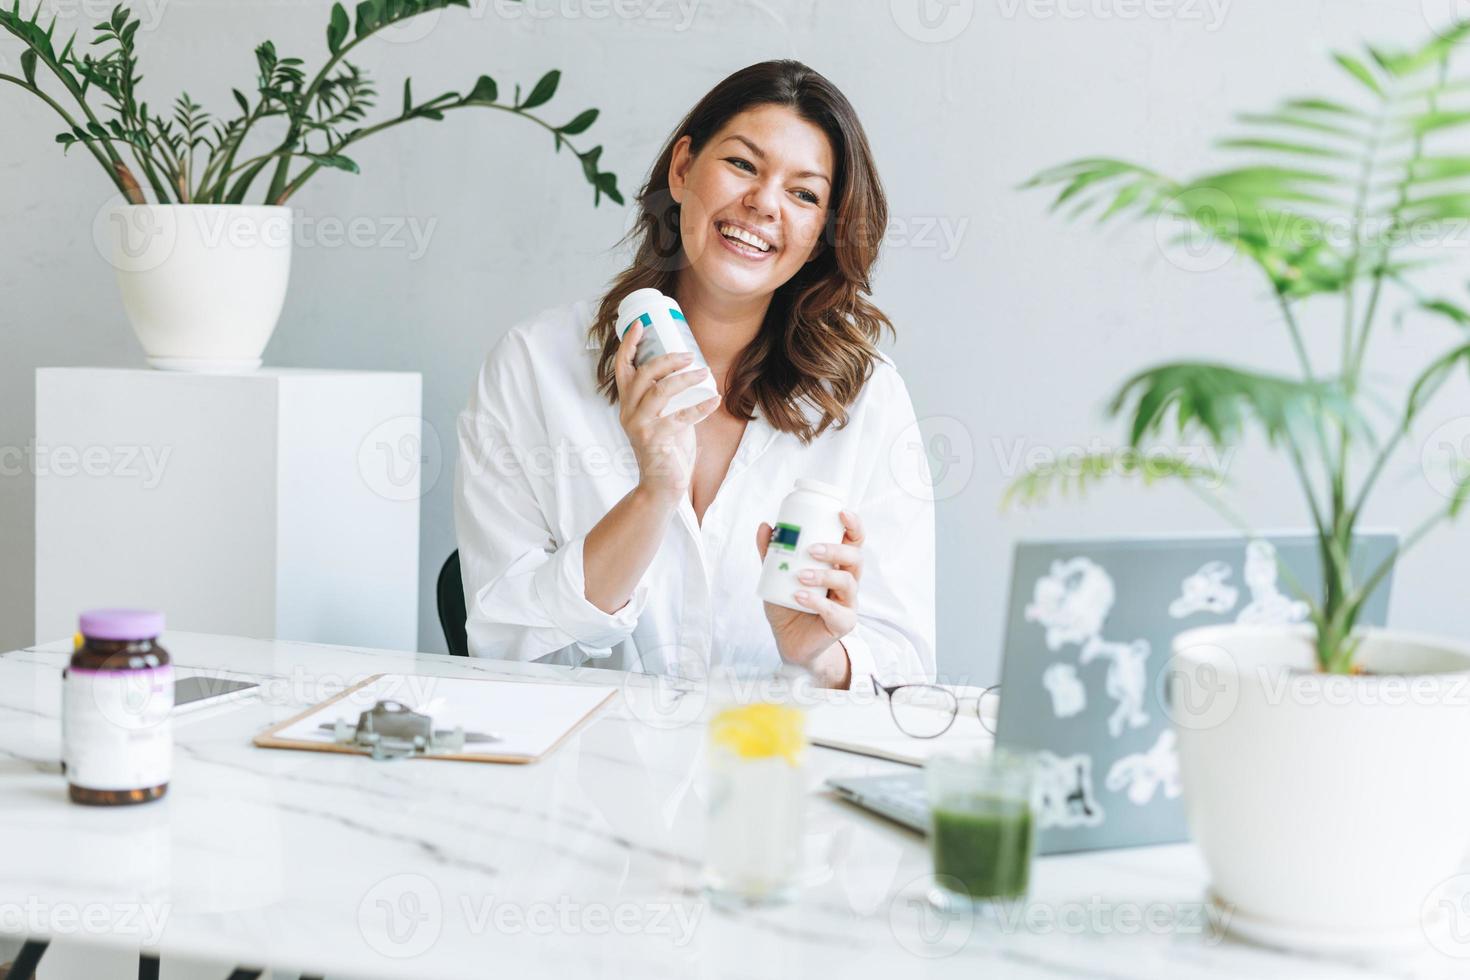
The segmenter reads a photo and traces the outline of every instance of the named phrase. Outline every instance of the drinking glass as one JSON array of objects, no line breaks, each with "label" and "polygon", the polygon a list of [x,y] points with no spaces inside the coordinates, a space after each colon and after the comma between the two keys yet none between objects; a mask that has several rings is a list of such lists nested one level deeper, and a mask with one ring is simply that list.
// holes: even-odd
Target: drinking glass
[{"label": "drinking glass", "polygon": [[929,898],[937,906],[951,909],[967,903],[978,912],[994,912],[997,905],[1023,901],[1027,894],[1035,848],[1035,757],[1027,753],[997,749],[987,752],[935,755],[926,762],[926,788],[931,814],[930,840],[936,886]]}]

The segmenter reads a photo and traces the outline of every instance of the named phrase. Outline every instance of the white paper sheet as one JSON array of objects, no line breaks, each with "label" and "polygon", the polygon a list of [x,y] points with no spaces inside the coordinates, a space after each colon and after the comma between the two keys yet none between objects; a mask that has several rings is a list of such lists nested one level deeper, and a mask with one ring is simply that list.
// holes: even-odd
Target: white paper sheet
[{"label": "white paper sheet", "polygon": [[332,743],[334,734],[318,727],[341,719],[355,725],[361,712],[370,709],[378,700],[394,700],[432,717],[435,729],[450,729],[461,725],[467,733],[499,734],[500,742],[466,742],[464,753],[532,758],[546,754],[566,733],[613,693],[607,687],[394,674],[385,674],[370,684],[316,710],[274,734],[277,739]]}]

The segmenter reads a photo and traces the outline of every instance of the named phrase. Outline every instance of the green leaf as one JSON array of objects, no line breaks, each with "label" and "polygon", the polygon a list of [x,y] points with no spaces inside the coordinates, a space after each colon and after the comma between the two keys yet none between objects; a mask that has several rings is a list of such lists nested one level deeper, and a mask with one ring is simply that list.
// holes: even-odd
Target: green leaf
[{"label": "green leaf", "polygon": [[1360,110],[1333,101],[1316,98],[1302,98],[1287,101],[1284,105],[1288,110],[1323,113],[1337,115],[1344,115],[1359,118],[1368,118],[1368,114]]},{"label": "green leaf", "polygon": [[541,77],[525,100],[517,107],[522,109],[534,108],[548,102],[554,95],[560,80],[560,70],[551,70]]},{"label": "green leaf", "polygon": [[232,89],[232,93],[243,114],[247,116],[251,113],[248,99],[239,89]]},{"label": "green leaf", "polygon": [[1329,159],[1344,159],[1344,154],[1340,151],[1323,147],[1280,140],[1253,138],[1233,138],[1219,141],[1218,145],[1225,148],[1263,150]]},{"label": "green leaf", "polygon": [[[1470,472],[1461,476],[1447,511],[1448,516],[1451,520],[1456,519],[1470,500]],[[1463,462],[1460,468],[1462,472],[1465,468]]]},{"label": "green leaf", "polygon": [[1419,307],[1427,311],[1446,317],[1462,328],[1470,328],[1470,311],[1445,299],[1433,298],[1419,300]]},{"label": "green leaf", "polygon": [[1470,156],[1439,156],[1435,157],[1422,157],[1409,162],[1408,175],[1411,180],[1419,182],[1426,182],[1470,176]]},{"label": "green leaf", "polygon": [[[604,172],[599,174],[594,185],[596,189],[607,196],[616,203],[620,205],[625,204],[624,199],[617,186],[616,175],[610,172]],[[596,204],[596,194],[593,202]]]},{"label": "green leaf", "polygon": [[1332,55],[1335,62],[1379,97],[1383,97],[1384,93],[1382,88],[1369,69],[1359,60],[1349,55],[1335,51]]},{"label": "green leaf", "polygon": [[1281,439],[1296,440],[1317,417],[1330,417],[1354,432],[1370,438],[1371,434],[1351,401],[1336,383],[1308,382],[1280,376],[1268,375],[1217,364],[1178,361],[1148,369],[1127,380],[1110,404],[1109,413],[1115,415],[1131,410],[1129,445],[1137,449],[1147,437],[1162,434],[1169,426],[1170,410],[1176,434],[1187,439],[1201,429],[1216,446],[1229,446],[1239,439],[1247,423],[1253,422],[1261,427],[1272,445]]},{"label": "green leaf", "polygon": [[1417,52],[1389,56],[1389,60],[1393,67],[1393,73],[1400,77],[1410,75],[1439,64],[1446,60],[1450,54],[1470,33],[1470,21],[1461,21],[1448,30],[1441,30]]},{"label": "green leaf", "polygon": [[1439,357],[1423,372],[1410,389],[1404,422],[1406,427],[1421,411],[1448,379],[1454,369],[1463,360],[1470,369],[1470,343],[1451,350]]},{"label": "green leaf", "polygon": [[346,171],[356,174],[360,173],[358,165],[348,157],[338,154],[321,154],[307,153],[303,155],[322,166]]},{"label": "green leaf", "polygon": [[476,102],[495,102],[498,97],[498,88],[496,83],[491,77],[481,74],[465,100]]},{"label": "green leaf", "polygon": [[403,103],[402,114],[407,115],[411,112],[412,106],[411,79],[405,77],[403,91]]},{"label": "green leaf", "polygon": [[379,26],[379,13],[377,0],[363,0],[356,6],[356,15],[355,34],[357,38],[365,37]]},{"label": "green leaf", "polygon": [[20,55],[20,62],[26,81],[33,86],[36,84],[37,52],[33,49],[28,48]]},{"label": "green leaf", "polygon": [[1274,126],[1306,130],[1357,141],[1362,139],[1364,135],[1355,130],[1314,119],[1307,116],[1297,115],[1287,112],[1274,113],[1243,113],[1236,115],[1239,121],[1253,125]]},{"label": "green leaf", "polygon": [[558,132],[569,135],[580,134],[589,128],[598,117],[600,111],[594,108],[586,110],[575,117],[570,121],[558,128]]},{"label": "green leaf", "polygon": [[600,144],[587,151],[578,154],[582,164],[587,180],[595,185],[598,173],[597,162],[603,149]]},{"label": "green leaf", "polygon": [[1413,131],[1420,135],[1438,130],[1462,126],[1470,122],[1470,112],[1464,111],[1433,111],[1412,116],[1405,120]]},{"label": "green leaf", "polygon": [[1001,502],[1002,510],[1018,503],[1026,507],[1045,502],[1053,492],[1063,496],[1082,496],[1096,484],[1113,477],[1138,478],[1147,486],[1166,480],[1207,483],[1214,487],[1223,482],[1225,475],[1209,467],[1202,466],[1173,451],[1161,449],[1144,451],[1132,449],[1119,452],[1090,453],[1081,457],[1030,467],[1007,487]]},{"label": "green leaf", "polygon": [[1405,203],[1399,212],[1406,219],[1412,221],[1447,220],[1456,220],[1470,217],[1470,193],[1448,193],[1416,198]]},{"label": "green leaf", "polygon": [[333,5],[327,30],[327,41],[330,53],[335,55],[339,52],[349,33],[351,26],[347,12],[340,2]]}]

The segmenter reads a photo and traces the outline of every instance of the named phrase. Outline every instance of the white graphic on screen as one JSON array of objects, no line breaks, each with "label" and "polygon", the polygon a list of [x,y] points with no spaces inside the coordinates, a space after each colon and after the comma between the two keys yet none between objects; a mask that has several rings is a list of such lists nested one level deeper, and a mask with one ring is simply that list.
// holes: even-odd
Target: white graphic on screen
[{"label": "white graphic on screen", "polygon": [[1126,791],[1127,798],[1135,805],[1142,806],[1151,802],[1160,789],[1166,798],[1176,798],[1182,795],[1175,733],[1171,728],[1161,732],[1153,747],[1146,752],[1130,754],[1116,761],[1109,770],[1105,783],[1108,790],[1115,792]]},{"label": "white graphic on screen", "polygon": [[1032,601],[1025,609],[1025,620],[1040,623],[1045,629],[1045,641],[1049,650],[1056,651],[1066,644],[1082,644],[1099,634],[1115,600],[1115,589],[1111,578],[1104,569],[1084,556],[1064,561],[1053,561],[1049,573],[1035,581]]},{"label": "white graphic on screen", "polygon": [[1092,782],[1092,759],[1084,753],[1061,758],[1045,750],[1037,754],[1037,791],[1039,828],[1097,826],[1103,822],[1104,811],[1094,798]]},{"label": "white graphic on screen", "polygon": [[1076,669],[1071,663],[1057,662],[1047,667],[1042,676],[1042,683],[1050,695],[1053,712],[1056,717],[1065,718],[1074,716],[1082,712],[1086,706],[1086,688],[1077,675]]},{"label": "white graphic on screen", "polygon": [[1180,595],[1172,601],[1169,607],[1169,615],[1178,620],[1202,611],[1221,615],[1234,609],[1239,597],[1239,589],[1225,581],[1233,574],[1230,565],[1223,561],[1210,561],[1182,581]]},{"label": "white graphic on screen", "polygon": [[1078,661],[1084,665],[1101,657],[1108,659],[1105,686],[1106,693],[1118,703],[1108,719],[1107,726],[1110,734],[1116,738],[1126,729],[1141,728],[1149,722],[1149,715],[1143,708],[1147,691],[1146,661],[1150,653],[1150,644],[1145,639],[1122,643],[1093,638],[1083,648]]},{"label": "white graphic on screen", "polygon": [[1292,599],[1280,592],[1277,586],[1278,571],[1275,547],[1270,542],[1262,540],[1253,540],[1247,546],[1243,578],[1252,598],[1236,617],[1236,623],[1258,625],[1285,625],[1304,621],[1310,612],[1307,603]]}]

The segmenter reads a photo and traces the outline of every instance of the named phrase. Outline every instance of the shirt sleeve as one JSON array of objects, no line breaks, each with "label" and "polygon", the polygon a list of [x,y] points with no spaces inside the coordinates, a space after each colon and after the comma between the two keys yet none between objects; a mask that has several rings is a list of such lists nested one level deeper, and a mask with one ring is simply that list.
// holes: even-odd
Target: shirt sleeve
[{"label": "shirt sleeve", "polygon": [[[466,626],[470,655],[525,661],[551,661],[575,664],[605,657],[632,633],[649,595],[641,583],[629,601],[614,613],[605,612],[586,599],[583,556],[586,533],[558,542],[540,495],[555,493],[552,484],[537,484],[523,464],[525,441],[545,432],[529,364],[518,364],[514,338],[508,336],[492,353],[481,370],[470,403],[458,418],[454,511],[467,611]],[[512,442],[510,432],[517,433],[520,443]]]},{"label": "shirt sleeve", "polygon": [[884,683],[934,681],[936,672],[935,643],[935,540],[933,495],[928,481],[899,478],[899,467],[928,466],[909,392],[895,370],[885,362],[872,380],[877,397],[866,406],[865,415],[876,437],[862,440],[873,452],[860,471],[866,470],[865,485],[850,508],[861,518],[865,531],[863,572],[859,587],[858,626],[841,640],[849,656],[852,689],[865,688],[873,677]]}]

